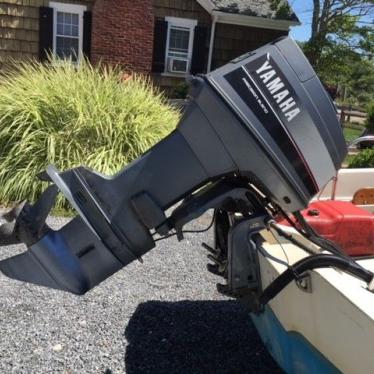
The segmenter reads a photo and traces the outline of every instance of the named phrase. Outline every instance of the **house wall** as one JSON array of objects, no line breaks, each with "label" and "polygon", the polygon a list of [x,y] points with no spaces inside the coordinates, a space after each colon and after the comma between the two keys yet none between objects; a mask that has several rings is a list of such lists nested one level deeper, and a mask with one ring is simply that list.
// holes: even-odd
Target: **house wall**
[{"label": "house wall", "polygon": [[153,0],[154,14],[156,18],[164,18],[167,16],[185,18],[193,19],[197,19],[199,23],[206,25],[211,25],[211,20],[210,15],[200,6],[196,0]]},{"label": "house wall", "polygon": [[[88,9],[93,11],[92,39],[91,55],[94,63],[100,60],[112,64],[120,64],[126,69],[146,73],[151,72],[153,43],[154,19],[163,19],[167,16],[196,19],[199,25],[211,29],[211,16],[200,6],[196,0],[146,0],[142,1],[124,0],[97,0],[94,6],[95,0],[62,0],[60,2],[86,5]],[[19,59],[37,58],[39,50],[39,6],[49,6],[50,0],[0,0],[0,66],[10,58]],[[238,56],[288,33],[284,31],[261,29],[217,23],[212,63],[212,70]],[[173,95],[175,88],[184,84],[185,78],[152,74],[155,84],[167,90],[169,94]],[[206,42],[206,61],[208,56],[210,34]]]},{"label": "house wall", "polygon": [[131,0],[96,0],[93,10],[91,58],[93,63],[100,61],[107,64],[120,64],[125,70],[147,73],[151,72],[152,60],[154,21],[152,0],[135,1]]},{"label": "house wall", "polygon": [[[39,6],[49,6],[49,0],[0,0],[0,65],[11,59],[22,59],[37,58],[39,50]],[[71,3],[75,4],[86,5],[89,11],[95,0],[82,0],[78,1],[72,0],[63,0],[62,3]]]},{"label": "house wall", "polygon": [[[153,0],[154,12],[155,19],[165,19],[165,17],[177,17],[198,20],[199,25],[211,28],[211,17],[207,11],[199,5],[196,0]],[[154,83],[166,91],[170,96],[174,95],[175,88],[186,83],[184,78],[169,76],[164,76],[160,74],[152,74],[152,76]],[[209,39],[207,37],[206,54],[208,54],[209,43]]]},{"label": "house wall", "polygon": [[214,47],[212,59],[212,70],[221,66],[233,59],[241,55],[257,48],[276,39],[281,36],[288,35],[287,31],[274,30],[226,24],[218,23],[216,27]]},{"label": "house wall", "polygon": [[[217,23],[216,26],[214,46],[212,58],[212,70],[213,70],[225,64],[231,60],[247,52],[255,49],[288,33],[287,31],[274,30],[257,28],[227,24]],[[179,17],[184,18],[197,19],[199,24],[207,27],[211,31],[212,20],[210,14],[198,4],[196,0],[153,0],[154,10],[154,14],[156,18],[163,19],[167,16]],[[160,74],[152,74],[155,84],[164,89],[169,96],[175,96],[176,89],[180,92],[180,87],[184,85],[185,79],[180,77],[167,76]],[[206,52],[206,62],[209,49],[210,34],[207,39]]]}]

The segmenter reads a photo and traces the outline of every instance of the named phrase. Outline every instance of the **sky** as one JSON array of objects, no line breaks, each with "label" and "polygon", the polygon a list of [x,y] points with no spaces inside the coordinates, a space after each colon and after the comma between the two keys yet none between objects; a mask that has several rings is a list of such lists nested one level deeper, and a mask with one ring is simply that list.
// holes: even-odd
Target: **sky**
[{"label": "sky", "polygon": [[[288,0],[289,3],[298,17],[302,25],[293,27],[292,26],[290,35],[296,40],[301,41],[305,41],[309,39],[311,34],[311,25],[313,4],[313,0]],[[372,14],[362,18],[363,21],[369,22],[373,22]]]},{"label": "sky", "polygon": [[302,24],[301,26],[296,26],[291,28],[291,35],[295,40],[302,41],[308,40],[310,36],[311,32],[311,24],[312,12],[311,14],[312,6],[312,0],[289,0],[289,2],[297,16]]}]

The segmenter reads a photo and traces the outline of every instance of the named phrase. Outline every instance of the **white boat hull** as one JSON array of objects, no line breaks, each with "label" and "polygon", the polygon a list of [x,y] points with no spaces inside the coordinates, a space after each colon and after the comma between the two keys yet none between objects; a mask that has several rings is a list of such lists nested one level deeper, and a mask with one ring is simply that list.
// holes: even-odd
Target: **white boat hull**
[{"label": "white boat hull", "polygon": [[[298,288],[294,282],[288,286],[275,298],[270,302],[269,307],[285,331],[291,334],[301,336],[334,366],[344,373],[374,373],[374,294],[366,290],[366,284],[347,274],[333,269],[321,269],[310,272],[311,286],[311,292],[306,292]],[[263,287],[267,286],[280,274],[285,270],[285,266],[260,256],[261,275]],[[283,244],[291,263],[295,262],[308,254],[291,244]],[[318,373],[308,366],[308,371],[301,371],[301,363],[292,358],[293,364],[283,368],[290,373]],[[274,256],[284,259],[284,253],[278,244],[264,244],[265,249]],[[277,342],[264,342],[272,353],[280,350],[276,346]],[[374,271],[374,259],[360,261],[366,267]],[[282,362],[276,359],[282,367]]]},{"label": "white boat hull", "polygon": [[[310,271],[310,292],[300,289],[294,281],[270,302],[264,314],[252,318],[269,351],[282,368],[288,373],[331,373],[340,371],[347,374],[361,374],[374,373],[374,294],[368,290],[365,283],[341,271],[329,268]],[[350,201],[358,188],[374,186],[374,169],[341,170],[334,194],[332,183],[328,186],[319,198],[328,199],[333,193],[336,199]],[[288,243],[280,237],[276,239],[265,230],[263,234],[266,241],[263,246],[270,255],[292,264],[309,255],[308,253],[292,244]],[[262,284],[263,290],[286,269],[286,266],[272,260],[259,254]],[[358,261],[366,268],[374,272],[374,258]],[[284,226],[285,230],[302,239],[294,229]],[[373,211],[374,206],[366,206],[363,208]]]}]

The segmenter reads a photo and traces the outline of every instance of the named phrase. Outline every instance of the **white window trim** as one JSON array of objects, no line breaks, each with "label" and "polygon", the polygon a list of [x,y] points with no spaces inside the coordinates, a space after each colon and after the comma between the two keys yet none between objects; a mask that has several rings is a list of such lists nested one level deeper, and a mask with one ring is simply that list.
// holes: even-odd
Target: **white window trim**
[{"label": "white window trim", "polygon": [[79,62],[83,56],[83,31],[84,13],[87,9],[87,7],[83,5],[70,4],[66,3],[54,2],[50,1],[49,5],[53,10],[53,54],[56,54],[57,27],[57,11],[69,13],[74,13],[79,15],[78,53],[77,60],[79,64]]},{"label": "white window trim", "polygon": [[[193,19],[189,19],[173,17],[165,17],[165,21],[168,22],[167,38],[166,43],[165,63],[165,67],[163,75],[174,76],[183,76],[189,73],[191,66],[193,50],[194,34],[198,21]],[[187,73],[172,73],[168,71],[168,60],[169,50],[170,34],[170,30],[172,26],[176,27],[180,27],[189,28],[190,30],[189,48],[188,53],[188,66]]]}]

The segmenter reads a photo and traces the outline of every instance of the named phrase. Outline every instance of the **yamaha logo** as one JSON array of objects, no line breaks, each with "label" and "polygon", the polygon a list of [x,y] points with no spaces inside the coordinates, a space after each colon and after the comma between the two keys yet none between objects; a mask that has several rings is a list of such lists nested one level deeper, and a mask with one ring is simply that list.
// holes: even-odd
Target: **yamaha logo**
[{"label": "yamaha logo", "polygon": [[300,114],[301,110],[297,105],[295,99],[286,87],[283,81],[274,68],[271,63],[269,53],[266,59],[262,66],[257,69],[256,73],[274,100],[278,105],[280,110],[282,111],[288,122],[290,122],[296,117]]}]

